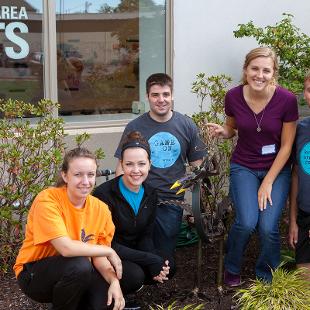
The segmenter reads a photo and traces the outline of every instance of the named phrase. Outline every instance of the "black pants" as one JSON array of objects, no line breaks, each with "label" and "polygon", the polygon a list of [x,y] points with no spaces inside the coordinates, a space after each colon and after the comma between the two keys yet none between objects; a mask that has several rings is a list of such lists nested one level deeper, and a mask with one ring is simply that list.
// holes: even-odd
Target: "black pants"
[{"label": "black pants", "polygon": [[[77,257],[67,258],[60,256],[46,258],[32,263],[25,264],[23,270],[19,275],[17,280],[22,291],[33,300],[43,303],[53,303],[53,310],[95,310],[108,309],[107,304],[107,293],[109,285],[93,266],[88,258],[84,257]],[[135,265],[129,262],[123,262],[123,277],[121,281],[121,286],[124,294],[133,292],[140,288],[144,281],[143,275],[132,278],[132,274],[135,274]]]},{"label": "black pants", "polygon": [[144,284],[153,284],[158,282],[153,280],[153,277],[158,275],[162,269],[164,265],[165,260],[169,260],[170,271],[168,277],[171,279],[175,272],[175,266],[173,257],[164,256],[164,258],[157,254],[151,252],[143,251],[127,247],[112,240],[112,247],[120,257],[123,263],[131,263],[131,270],[126,272],[131,274],[130,280],[135,279],[135,282],[140,281],[143,274],[144,280]]},{"label": "black pants", "polygon": [[309,236],[310,224],[310,214],[300,209],[298,211],[297,221],[298,229],[298,241],[295,248],[296,252],[295,253],[295,260],[297,264],[306,264],[310,263],[310,240]]}]

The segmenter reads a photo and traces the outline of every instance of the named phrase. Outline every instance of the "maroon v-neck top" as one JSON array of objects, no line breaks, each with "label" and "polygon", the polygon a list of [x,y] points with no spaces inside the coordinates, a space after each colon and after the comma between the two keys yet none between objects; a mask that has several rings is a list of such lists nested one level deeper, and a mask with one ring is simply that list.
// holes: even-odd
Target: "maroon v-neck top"
[{"label": "maroon v-neck top", "polygon": [[[234,117],[238,131],[238,138],[236,147],[232,155],[231,161],[254,170],[266,170],[270,168],[280,148],[281,142],[281,134],[283,123],[295,121],[298,119],[298,109],[296,96],[288,90],[281,87],[277,86],[274,94],[270,101],[266,105],[265,110],[255,115],[246,102],[243,95],[243,85],[240,85],[227,92],[225,99],[225,112],[227,116]],[[261,131],[256,131],[259,123]]]}]

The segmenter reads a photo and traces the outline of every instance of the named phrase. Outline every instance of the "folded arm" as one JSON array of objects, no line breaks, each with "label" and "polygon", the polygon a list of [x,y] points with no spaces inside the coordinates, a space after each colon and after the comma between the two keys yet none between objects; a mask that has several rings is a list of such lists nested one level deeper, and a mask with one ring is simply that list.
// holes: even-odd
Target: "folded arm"
[{"label": "folded arm", "polygon": [[115,269],[118,278],[121,278],[122,274],[122,268],[121,261],[117,254],[111,247],[103,245],[90,244],[77,240],[73,240],[66,236],[62,236],[54,239],[50,241],[53,246],[57,251],[61,255],[65,257],[74,257],[78,256],[93,257],[106,257]]}]

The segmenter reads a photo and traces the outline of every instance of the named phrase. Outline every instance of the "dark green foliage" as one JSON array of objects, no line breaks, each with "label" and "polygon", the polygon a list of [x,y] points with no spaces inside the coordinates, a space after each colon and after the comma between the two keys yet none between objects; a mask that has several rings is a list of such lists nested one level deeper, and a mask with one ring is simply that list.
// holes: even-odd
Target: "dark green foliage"
[{"label": "dark green foliage", "polygon": [[274,49],[274,50],[279,57],[279,84],[287,88],[296,94],[300,94],[303,90],[303,80],[305,73],[310,67],[310,37],[300,31],[300,29],[293,24],[293,15],[285,13],[283,13],[283,19],[279,22],[272,26],[269,25],[264,28],[256,27],[251,20],[246,24],[239,24],[237,29],[234,33],[235,38],[251,37],[255,38],[260,46],[268,46]]}]

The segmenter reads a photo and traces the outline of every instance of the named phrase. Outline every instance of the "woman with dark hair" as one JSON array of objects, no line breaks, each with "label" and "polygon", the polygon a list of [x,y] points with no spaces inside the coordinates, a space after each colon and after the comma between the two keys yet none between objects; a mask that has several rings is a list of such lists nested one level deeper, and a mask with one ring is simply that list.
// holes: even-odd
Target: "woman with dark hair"
[{"label": "woman with dark hair", "polygon": [[150,168],[150,147],[147,141],[143,138],[139,132],[131,132],[122,140],[121,155],[121,162],[123,174],[109,181],[102,184],[96,188],[93,194],[108,205],[111,211],[113,221],[115,225],[115,233],[112,243],[112,247],[123,261],[128,261],[134,264],[131,270],[131,280],[140,281],[141,286],[145,283],[163,282],[168,279],[170,270],[170,259],[166,257],[162,257],[155,249],[152,238],[154,222],[156,214],[157,194],[155,190],[144,183]]},{"label": "woman with dark hair", "polygon": [[[40,192],[35,199],[28,214],[25,237],[14,266],[14,270],[21,290],[33,300],[44,303],[52,303],[53,309],[62,310],[106,309],[111,307],[115,310],[124,308],[125,303],[120,286],[120,280],[122,276],[122,264],[120,258],[110,246],[115,229],[108,207],[100,200],[90,195],[95,183],[97,164],[94,155],[85,148],[77,148],[70,151],[65,155],[61,171],[61,178],[56,187],[50,187]],[[138,289],[133,282],[132,290]]]}]

